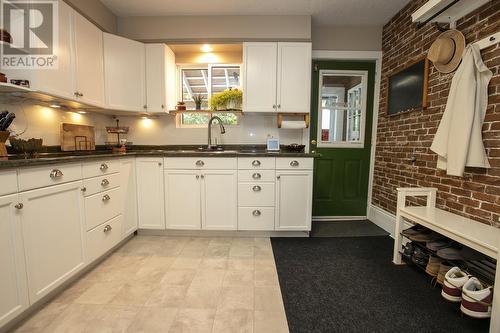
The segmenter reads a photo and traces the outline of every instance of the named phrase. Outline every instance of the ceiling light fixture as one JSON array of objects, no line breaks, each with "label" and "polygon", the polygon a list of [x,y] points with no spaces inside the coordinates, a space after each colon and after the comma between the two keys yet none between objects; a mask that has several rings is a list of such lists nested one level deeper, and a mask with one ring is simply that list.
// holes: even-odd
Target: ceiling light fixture
[{"label": "ceiling light fixture", "polygon": [[206,44],[205,44],[201,47],[201,51],[206,53],[214,51],[213,50],[213,49],[210,45]]}]

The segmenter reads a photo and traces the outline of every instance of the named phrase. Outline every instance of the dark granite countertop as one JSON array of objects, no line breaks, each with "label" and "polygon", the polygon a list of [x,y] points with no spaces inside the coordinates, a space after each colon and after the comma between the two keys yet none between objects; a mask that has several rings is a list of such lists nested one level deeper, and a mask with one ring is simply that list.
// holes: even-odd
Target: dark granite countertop
[{"label": "dark granite countertop", "polygon": [[41,153],[35,158],[26,158],[22,155],[11,154],[6,160],[0,159],[0,169],[6,169],[24,167],[77,162],[79,163],[88,161],[115,158],[138,157],[314,157],[319,157],[319,154],[296,152],[291,152],[282,150],[279,152],[267,152],[263,146],[230,146],[226,147],[221,151],[201,151],[197,147],[189,146],[157,146],[153,147],[141,146],[130,149],[125,153],[113,153],[109,150],[100,149],[90,152],[68,152],[52,151]]}]

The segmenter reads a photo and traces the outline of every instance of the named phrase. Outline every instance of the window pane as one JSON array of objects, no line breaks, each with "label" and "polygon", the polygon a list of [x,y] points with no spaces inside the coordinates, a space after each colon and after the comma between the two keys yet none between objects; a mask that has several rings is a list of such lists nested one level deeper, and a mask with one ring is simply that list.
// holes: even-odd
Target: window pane
[{"label": "window pane", "polygon": [[238,88],[240,85],[240,66],[220,66],[222,67],[216,66],[218,67],[212,67],[212,78],[211,82],[212,94],[218,93],[230,88]]},{"label": "window pane", "polygon": [[[182,117],[181,120],[183,125],[206,127],[210,118],[210,114],[202,112],[189,112],[187,113],[182,113]],[[238,118],[236,114],[232,113],[213,113],[222,119],[224,125],[238,125]]]},{"label": "window pane", "polygon": [[205,102],[202,106],[206,106],[206,102],[208,99],[208,69],[181,69],[182,77],[182,98],[186,105],[187,109],[195,109],[195,104],[193,100],[193,96],[200,94],[203,96]]}]

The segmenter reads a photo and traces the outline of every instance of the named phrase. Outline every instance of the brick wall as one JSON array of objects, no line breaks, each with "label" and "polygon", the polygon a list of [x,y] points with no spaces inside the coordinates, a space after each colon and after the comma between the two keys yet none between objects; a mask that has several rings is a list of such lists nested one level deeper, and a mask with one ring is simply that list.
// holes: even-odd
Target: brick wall
[{"label": "brick wall", "polygon": [[[383,31],[383,53],[380,110],[378,120],[375,168],[372,204],[394,213],[396,208],[396,187],[438,187],[437,203],[439,207],[484,223],[489,223],[500,215],[500,47],[496,45],[482,51],[483,60],[494,75],[490,83],[487,114],[483,128],[483,137],[492,168],[488,170],[477,168],[467,168],[464,177],[451,177],[436,168],[437,155],[431,151],[430,147],[445,108],[450,85],[453,74],[442,74],[436,71],[431,63],[429,82],[429,107],[423,111],[416,111],[389,117],[385,113],[387,99],[386,92],[388,74],[426,53],[432,43],[440,33],[431,23],[419,29],[411,22],[411,14],[428,0],[413,0],[385,25]],[[457,22],[457,28],[464,33],[467,42],[473,42],[500,30],[500,0],[494,0]],[[413,153],[417,158],[416,164],[408,160]]]}]

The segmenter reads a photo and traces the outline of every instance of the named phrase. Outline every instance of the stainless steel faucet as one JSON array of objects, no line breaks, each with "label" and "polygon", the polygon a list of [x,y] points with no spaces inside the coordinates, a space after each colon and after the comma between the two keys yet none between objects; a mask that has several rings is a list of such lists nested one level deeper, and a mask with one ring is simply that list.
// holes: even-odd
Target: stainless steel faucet
[{"label": "stainless steel faucet", "polygon": [[221,118],[220,118],[217,116],[212,116],[208,123],[208,143],[207,147],[209,150],[212,149],[212,124],[214,120],[218,120],[221,134],[224,134],[225,132],[225,128],[223,125]]}]

